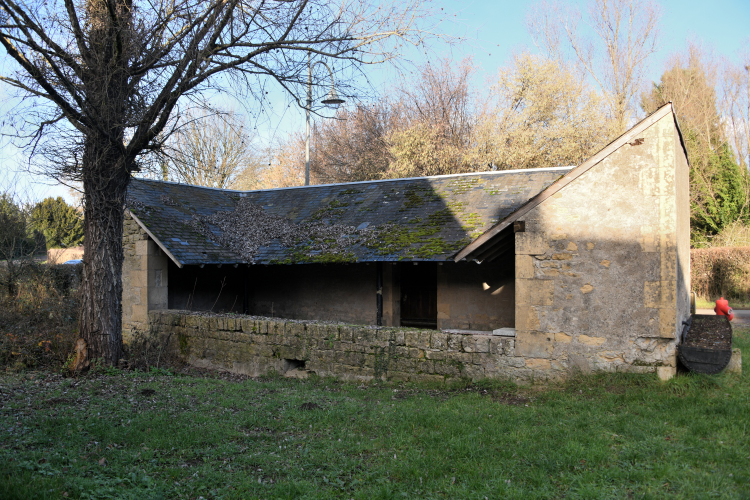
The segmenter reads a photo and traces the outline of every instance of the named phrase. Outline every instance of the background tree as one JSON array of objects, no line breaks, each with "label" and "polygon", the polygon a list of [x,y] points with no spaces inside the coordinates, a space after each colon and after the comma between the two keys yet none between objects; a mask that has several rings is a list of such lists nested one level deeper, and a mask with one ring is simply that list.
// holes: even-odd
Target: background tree
[{"label": "background tree", "polygon": [[[729,62],[725,63],[723,70],[723,84],[722,109],[725,120],[725,130],[740,165],[746,169],[750,167],[750,52],[744,56],[742,63],[736,65]],[[750,38],[747,43],[750,45]]]},{"label": "background tree", "polygon": [[184,125],[167,139],[160,152],[161,157],[160,166],[166,169],[167,178],[188,184],[220,188],[231,186],[242,171],[243,180],[248,182],[257,177],[257,163],[248,134],[241,118],[235,112],[206,114],[187,113]]},{"label": "background tree", "polygon": [[700,245],[736,221],[748,222],[750,218],[750,179],[747,169],[736,164],[732,150],[725,137],[716,97],[716,68],[711,62],[713,58],[706,56],[697,46],[689,46],[687,53],[674,57],[658,83],[654,84],[650,92],[642,94],[642,107],[647,113],[670,101],[674,103],[687,149],[690,163],[691,233],[694,245]]},{"label": "background tree", "polygon": [[[585,14],[559,3],[541,2],[534,7],[528,17],[528,28],[535,40],[548,56],[562,63],[568,61],[575,62],[583,75],[588,75],[597,83],[605,99],[618,134],[626,131],[636,110],[636,101],[641,88],[649,57],[656,50],[658,37],[658,25],[660,14],[657,4],[648,0],[590,0]],[[581,29],[581,21],[588,25],[588,29]]]},{"label": "background tree", "polygon": [[[299,186],[304,185],[305,178],[304,173],[304,162],[305,142],[304,133],[290,133],[285,137],[268,146],[263,152],[258,154],[258,158],[263,158],[262,165],[256,165],[252,171],[252,175],[247,176],[240,174],[232,187],[236,189],[268,189]],[[313,184],[318,183],[315,177],[310,180]]]},{"label": "background tree", "polygon": [[31,230],[38,231],[44,235],[47,249],[54,248],[67,248],[82,245],[84,232],[83,220],[80,213],[71,206],[61,197],[54,198],[50,197],[36,204],[31,211],[29,225]]},{"label": "background tree", "polygon": [[475,136],[478,115],[477,111],[481,106],[471,88],[471,80],[476,70],[470,59],[465,59],[456,65],[448,58],[422,66],[417,80],[408,82],[402,82],[394,93],[396,97],[391,102],[392,111],[396,116],[396,127],[387,137],[391,159],[388,169],[383,175],[387,177],[406,177],[460,173],[490,169],[491,158]]},{"label": "background tree", "polygon": [[18,279],[23,273],[25,268],[31,264],[33,254],[37,247],[35,239],[27,235],[27,227],[28,211],[27,206],[19,202],[13,194],[6,192],[0,194],[0,285],[11,298],[15,296]]},{"label": "background tree", "polygon": [[[390,3],[361,0],[294,0],[279,2],[254,2],[247,0],[98,0],[49,2],[45,0],[0,0],[0,42],[17,71],[0,75],[0,81],[15,88],[29,106],[15,111],[16,127],[27,132],[29,150],[43,156],[52,176],[82,182],[84,194],[85,252],[81,290],[80,334],[88,346],[88,355],[112,364],[121,356],[122,234],[124,204],[128,183],[144,154],[159,149],[180,115],[180,102],[200,103],[202,92],[230,89],[262,104],[268,77],[296,96],[304,95],[309,54],[339,60],[355,70],[360,64],[383,61],[395,56],[399,40],[422,41],[414,26],[421,10],[420,0]],[[324,80],[314,75],[315,84]]]},{"label": "background tree", "polygon": [[493,100],[488,112],[482,122],[483,133],[494,152],[493,161],[497,168],[537,168],[555,166],[578,165],[608,142],[615,133],[613,124],[608,120],[603,99],[570,69],[558,62],[539,56],[523,53],[515,56],[509,66],[500,70],[495,84],[490,91]]},{"label": "background tree", "polygon": [[344,108],[336,114],[336,119],[323,121],[313,132],[313,141],[311,147],[311,172],[316,183],[356,182],[381,178],[388,169],[391,159],[389,151],[388,135],[397,127],[395,114],[389,103],[383,98],[370,105],[357,105],[353,108]]}]

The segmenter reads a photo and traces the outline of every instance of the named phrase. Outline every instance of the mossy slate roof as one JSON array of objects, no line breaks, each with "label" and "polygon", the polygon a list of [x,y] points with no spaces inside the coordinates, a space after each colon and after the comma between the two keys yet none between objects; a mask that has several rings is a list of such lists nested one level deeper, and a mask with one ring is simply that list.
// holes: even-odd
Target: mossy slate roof
[{"label": "mossy slate roof", "polygon": [[[250,191],[222,190],[153,180],[133,179],[130,184],[126,206],[172,255],[181,265],[247,263],[248,259],[199,232],[190,223],[194,216],[208,216],[223,211],[233,211],[238,201],[246,198],[269,214],[283,217],[295,224],[310,222],[380,230],[377,241],[365,244],[357,243],[328,255],[322,253],[311,255],[303,250],[307,242],[298,240],[293,246],[285,246],[277,239],[259,247],[252,260],[256,264],[285,264],[315,262],[432,261],[446,261],[491,227],[508,216],[569,171],[572,167],[517,170],[314,186]],[[209,223],[208,228],[220,239],[222,229]]]}]

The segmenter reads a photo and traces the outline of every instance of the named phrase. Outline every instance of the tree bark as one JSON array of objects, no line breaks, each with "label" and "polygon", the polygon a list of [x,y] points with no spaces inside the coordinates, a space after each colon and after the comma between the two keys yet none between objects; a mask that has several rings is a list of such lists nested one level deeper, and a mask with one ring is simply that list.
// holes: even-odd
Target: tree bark
[{"label": "tree bark", "polygon": [[116,364],[122,353],[122,309],[121,305],[122,291],[121,275],[123,260],[122,236],[125,198],[130,176],[125,159],[118,156],[117,148],[110,148],[95,139],[86,139],[83,161],[91,163],[84,166],[84,190],[86,194],[85,213],[84,259],[81,289],[80,334],[87,347],[87,361],[98,359],[106,365]]}]

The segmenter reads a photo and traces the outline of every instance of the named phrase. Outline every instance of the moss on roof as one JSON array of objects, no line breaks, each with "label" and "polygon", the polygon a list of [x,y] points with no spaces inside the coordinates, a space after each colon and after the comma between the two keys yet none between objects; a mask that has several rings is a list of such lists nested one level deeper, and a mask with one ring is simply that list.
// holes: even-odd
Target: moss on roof
[{"label": "moss on roof", "polygon": [[412,261],[445,261],[497,222],[508,216],[566,172],[560,169],[487,172],[454,176],[443,176],[242,192],[207,188],[134,178],[129,189],[127,206],[182,264],[227,263],[285,264],[323,262]]}]

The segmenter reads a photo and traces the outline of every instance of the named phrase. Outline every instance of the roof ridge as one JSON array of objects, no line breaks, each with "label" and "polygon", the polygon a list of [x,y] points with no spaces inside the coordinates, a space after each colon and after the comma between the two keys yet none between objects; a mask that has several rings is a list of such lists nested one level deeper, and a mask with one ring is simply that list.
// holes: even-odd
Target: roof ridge
[{"label": "roof ridge", "polygon": [[515,169],[491,171],[484,171],[454,174],[445,174],[432,176],[412,177],[349,182],[325,184],[318,184],[306,186],[294,186],[275,188],[271,188],[252,190],[238,190],[226,188],[219,188],[181,183],[172,181],[167,181],[156,179],[134,178],[133,180],[148,182],[153,182],[178,186],[197,188],[229,193],[254,193],[298,189],[306,189],[339,186],[347,186],[402,181],[408,181],[438,179],[475,176],[480,175],[503,175],[507,174],[528,173],[562,171],[569,171],[577,167],[575,166],[564,166],[562,167],[548,167],[524,169]]}]

